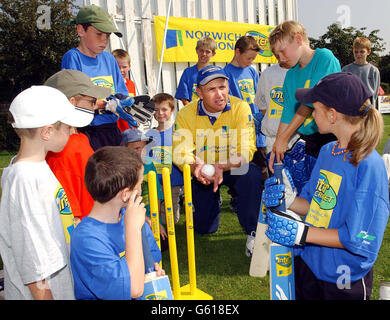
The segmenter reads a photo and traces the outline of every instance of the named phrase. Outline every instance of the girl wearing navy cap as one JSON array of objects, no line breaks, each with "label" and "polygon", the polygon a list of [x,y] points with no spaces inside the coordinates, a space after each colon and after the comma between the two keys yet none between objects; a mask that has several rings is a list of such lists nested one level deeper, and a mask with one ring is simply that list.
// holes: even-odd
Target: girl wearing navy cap
[{"label": "girl wearing navy cap", "polygon": [[[271,208],[279,204],[279,200],[284,196],[288,210],[285,214],[272,209],[268,211],[268,227],[267,236],[273,241],[285,245],[295,246],[295,277],[296,299],[346,299],[350,300],[369,299],[371,294],[373,274],[372,268],[379,252],[389,215],[389,197],[388,182],[384,162],[375,149],[379,143],[383,133],[383,121],[381,115],[372,105],[370,101],[371,94],[359,77],[349,73],[335,73],[325,77],[311,89],[297,89],[296,94],[297,100],[304,104],[312,102],[314,107],[313,116],[321,133],[333,133],[338,139],[322,147],[309,181],[304,187],[299,197],[295,195],[294,186],[288,178],[288,173],[284,171],[284,187],[280,187],[274,177],[267,179],[265,188],[266,198],[278,199],[277,203],[266,199],[266,206]],[[303,217],[302,221],[290,214],[289,209]]]}]

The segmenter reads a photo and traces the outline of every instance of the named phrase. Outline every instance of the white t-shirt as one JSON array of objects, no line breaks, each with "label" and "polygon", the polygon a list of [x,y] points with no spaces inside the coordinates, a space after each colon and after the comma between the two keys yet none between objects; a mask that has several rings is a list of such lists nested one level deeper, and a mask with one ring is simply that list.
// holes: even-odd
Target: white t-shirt
[{"label": "white t-shirt", "polygon": [[[283,83],[288,69],[281,68],[279,64],[276,64],[269,67],[262,72],[257,87],[255,99],[255,103],[260,110],[266,110],[266,111],[262,120],[261,129],[262,132],[266,137],[267,152],[271,148],[275,140],[281,117],[284,106],[283,93]],[[297,136],[293,136],[290,140],[289,147],[297,140]]]},{"label": "white t-shirt", "polygon": [[27,284],[46,279],[54,299],[74,299],[73,279],[70,268],[69,257],[69,248],[65,236],[65,232],[69,232],[68,237],[73,228],[69,224],[64,228],[62,222],[73,218],[67,198],[60,184],[45,161],[41,162],[18,162],[12,165],[12,159],[10,166],[4,169],[1,180],[2,194],[0,206],[0,254],[4,263],[5,279],[4,287],[5,299],[33,299]]}]

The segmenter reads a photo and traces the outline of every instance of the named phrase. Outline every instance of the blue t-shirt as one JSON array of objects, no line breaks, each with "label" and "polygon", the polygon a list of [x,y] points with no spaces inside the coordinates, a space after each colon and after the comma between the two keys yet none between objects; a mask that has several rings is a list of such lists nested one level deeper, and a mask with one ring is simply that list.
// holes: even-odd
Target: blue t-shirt
[{"label": "blue t-shirt", "polygon": [[[72,48],[63,55],[61,69],[72,69],[81,71],[91,78],[91,79],[96,85],[106,87],[111,89],[113,94],[117,93],[121,93],[127,96],[129,95],[128,91],[118,65],[113,55],[110,53],[104,51],[96,56],[96,58],[85,55],[76,48]],[[118,117],[114,114],[110,112],[106,113],[102,113],[102,111],[95,111],[95,116],[93,120],[90,124],[92,126],[96,126],[109,123],[116,123]]]},{"label": "blue t-shirt", "polygon": [[173,126],[168,129],[164,131],[160,132],[155,129],[151,129],[146,132],[146,136],[152,137],[154,141],[150,142],[147,146],[151,158],[157,171],[160,182],[162,185],[162,168],[166,167],[170,170],[171,186],[183,186],[183,176],[181,171],[172,162],[173,157],[172,148],[172,140]]},{"label": "blue t-shirt", "polygon": [[[71,240],[70,260],[74,282],[75,295],[76,299],[94,300],[98,299],[111,300],[126,300],[131,299],[131,286],[130,275],[127,262],[124,256],[125,252],[125,227],[124,220],[125,208],[121,209],[122,217],[118,223],[104,223],[87,216],[82,220],[72,233]],[[146,232],[154,262],[161,262],[161,254],[149,225],[145,223]]]},{"label": "blue t-shirt", "polygon": [[348,160],[344,161],[344,154],[334,156],[330,153],[336,142],[332,142],[322,147],[308,183],[304,187],[300,196],[309,201],[310,207],[305,217],[305,223],[322,228],[337,229],[339,238],[345,249],[333,248],[309,244],[303,247],[298,253],[318,279],[334,283],[341,277],[346,276],[347,271],[350,275],[350,281],[356,281],[365,276],[375,263],[382,241],[389,214],[389,199],[388,182],[384,162],[378,153],[374,151],[370,154],[355,167]]},{"label": "blue t-shirt", "polygon": [[[301,103],[295,98],[295,93],[298,88],[311,88],[327,75],[341,71],[339,60],[336,58],[330,50],[323,48],[317,48],[312,59],[304,68],[300,69],[299,62],[293,67],[289,69],[286,75],[283,86],[283,90],[284,106],[282,114],[281,121],[283,123],[289,124],[293,118]],[[318,132],[318,128],[312,116],[309,116],[297,130],[300,133],[304,135],[310,135]],[[307,105],[312,108],[311,104]]]},{"label": "blue t-shirt", "polygon": [[[225,66],[224,70],[229,78],[228,82],[229,84],[229,94],[237,97],[247,102],[249,105],[253,114],[262,113],[259,109],[255,104],[255,98],[257,86],[259,80],[259,76],[257,72],[254,68],[250,66],[245,68],[237,67],[230,63]],[[265,136],[259,132],[256,132],[256,147],[266,147]]]},{"label": "blue t-shirt", "polygon": [[196,64],[190,67],[189,67],[184,70],[179,82],[179,84],[176,91],[175,96],[176,99],[185,99],[191,101],[199,98],[196,92],[197,83],[198,69]]}]

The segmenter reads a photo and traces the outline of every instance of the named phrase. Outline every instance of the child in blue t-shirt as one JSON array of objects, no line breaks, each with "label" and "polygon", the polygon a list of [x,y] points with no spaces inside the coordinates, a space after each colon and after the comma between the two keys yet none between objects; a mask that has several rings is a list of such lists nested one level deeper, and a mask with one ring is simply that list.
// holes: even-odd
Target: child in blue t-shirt
[{"label": "child in blue t-shirt", "polygon": [[263,116],[261,112],[255,103],[255,98],[259,77],[257,71],[251,66],[261,48],[253,36],[248,35],[240,37],[235,44],[234,56],[231,62],[225,66],[224,70],[229,79],[229,94],[237,97],[247,102],[251,109],[254,119],[256,130],[256,144],[257,150],[254,155],[252,161],[261,168],[263,182],[268,177],[268,173],[266,161],[266,148],[265,137],[261,132],[261,120]]},{"label": "child in blue t-shirt", "polygon": [[[380,249],[389,214],[389,197],[388,182],[384,162],[375,149],[379,143],[383,133],[383,119],[371,102],[372,94],[358,76],[350,73],[339,72],[326,76],[312,88],[297,89],[295,96],[300,103],[312,103],[314,108],[313,116],[320,133],[333,133],[338,140],[324,145],[321,149],[309,181],[304,187],[299,198],[285,171],[284,173],[284,192],[275,191],[278,180],[273,176],[265,182],[265,199],[273,196],[278,199],[276,203],[265,200],[268,210],[268,230],[266,234],[272,241],[289,246],[296,245],[295,276],[296,299],[317,299],[348,300],[369,299],[371,294],[373,277],[373,267]],[[272,209],[283,196],[288,210],[284,213]],[[303,216],[304,220],[292,216],[289,210]]]},{"label": "child in blue t-shirt", "polygon": [[[96,85],[110,88],[113,94],[119,93],[125,96],[129,96],[129,94],[117,63],[113,55],[105,51],[111,33],[115,33],[119,37],[123,36],[117,29],[108,13],[101,8],[95,5],[92,5],[81,8],[73,23],[77,24],[77,32],[80,38],[80,42],[77,48],[73,48],[66,52],[62,60],[61,69],[73,69],[81,71],[90,77]],[[94,150],[106,145],[120,145],[121,141],[121,132],[117,125],[118,115],[104,110],[105,101],[98,101],[99,110],[95,112],[95,117],[89,126],[80,129],[80,131],[87,135]]]},{"label": "child in blue t-shirt", "polygon": [[[172,133],[173,131],[172,118],[174,111],[174,99],[170,94],[164,93],[154,95],[153,100],[155,104],[155,111],[154,116],[158,123],[158,126],[146,132],[146,136],[152,137],[153,139],[149,146],[150,150],[149,154],[156,168],[161,185],[162,183],[162,169],[165,167],[169,168],[171,175],[172,204],[174,216],[174,222],[177,223],[180,217],[180,196],[183,184],[183,177],[182,173],[172,162],[173,155],[172,152]],[[160,215],[164,223],[166,223],[165,206],[161,205]]]},{"label": "child in blue t-shirt", "polygon": [[197,79],[198,71],[210,64],[209,63],[210,59],[216,54],[216,48],[217,44],[212,38],[208,37],[202,37],[197,41],[196,50],[198,60],[196,64],[192,66],[185,69],[180,79],[175,96],[175,98],[181,101],[185,105],[193,100],[198,98],[196,91],[197,83]]},{"label": "child in blue t-shirt", "polygon": [[[123,139],[122,143],[125,147],[130,149],[136,152],[141,158],[144,164],[143,182],[141,188],[141,195],[145,204],[146,212],[146,219],[147,223],[151,226],[150,208],[149,198],[148,175],[149,171],[154,171],[157,177],[157,171],[155,167],[151,158],[147,154],[153,139],[147,136],[137,129],[126,129],[122,134]],[[160,216],[160,223],[159,227],[160,231],[160,237],[161,251],[165,251],[168,247],[168,240],[166,230],[162,223],[161,214]],[[156,183],[158,204],[159,212],[161,207],[161,202],[163,199],[163,193],[159,179],[157,179]]]},{"label": "child in blue t-shirt", "polygon": [[164,275],[164,270],[160,268],[161,254],[150,228],[145,222],[145,209],[141,195],[141,186],[143,179],[143,164],[141,158],[133,151],[120,146],[107,146],[99,149],[89,158],[85,172],[85,184],[94,201],[93,210],[78,225],[72,233],[70,261],[74,279],[75,295],[76,299],[94,300],[98,299],[113,300],[127,300],[142,296],[144,287],[145,270],[141,234],[141,229],[145,228],[147,238],[149,242],[157,274]]}]

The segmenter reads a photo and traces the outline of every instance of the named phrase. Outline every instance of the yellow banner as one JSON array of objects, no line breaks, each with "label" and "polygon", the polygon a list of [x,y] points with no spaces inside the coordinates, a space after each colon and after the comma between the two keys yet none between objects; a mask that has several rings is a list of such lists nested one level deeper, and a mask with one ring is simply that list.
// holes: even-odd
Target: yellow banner
[{"label": "yellow banner", "polygon": [[[248,35],[252,35],[257,39],[261,49],[254,63],[278,63],[269,47],[268,36],[270,32],[274,27],[266,25],[262,25],[232,22],[176,17],[170,17],[168,23],[166,42],[164,51],[163,62],[197,62],[198,58],[195,49],[197,41],[204,36],[208,36],[215,40],[217,44],[216,54],[209,62],[230,62],[234,55],[234,47],[236,42],[241,36]],[[154,16],[154,22],[157,47],[157,55],[159,62],[162,48],[166,20],[166,16]]]}]

